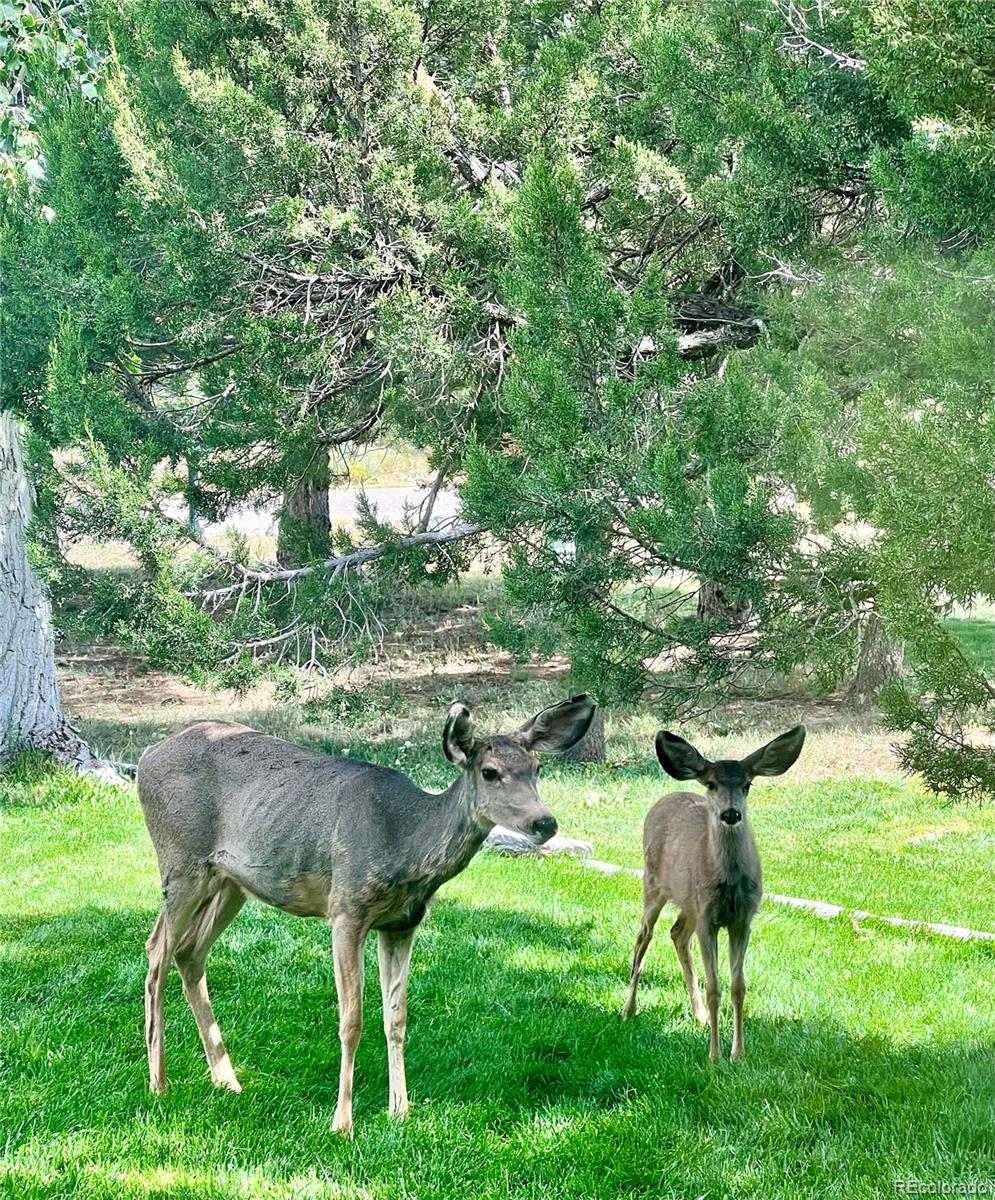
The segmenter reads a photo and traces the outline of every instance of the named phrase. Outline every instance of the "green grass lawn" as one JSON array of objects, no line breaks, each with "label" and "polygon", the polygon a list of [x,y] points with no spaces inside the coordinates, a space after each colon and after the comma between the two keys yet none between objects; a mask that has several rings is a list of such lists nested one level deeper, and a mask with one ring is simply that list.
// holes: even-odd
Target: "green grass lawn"
[{"label": "green grass lawn", "polygon": [[[691,1020],[665,917],[649,957],[639,1017],[623,1026],[618,1019],[640,906],[638,880],[602,877],[572,862],[504,860],[483,853],[441,896],[418,938],[412,970],[407,1064],[413,1111],[403,1127],[386,1116],[387,1074],[372,940],[367,965],[366,1031],[357,1060],[356,1139],[346,1144],[330,1135],[339,1043],[326,927],[249,904],[215,950],[208,967],[218,1018],[245,1091],[239,1097],[212,1091],[194,1023],[173,972],[167,994],[166,1049],[171,1088],[161,1100],[147,1094],[142,1009],[143,945],[157,910],[158,876],[134,794],[26,770],[0,783],[0,1194],[21,1197],[598,1197],[870,1197],[894,1195],[894,1179],[975,1182],[995,1179],[992,1125],[995,955],[989,943],[966,944],[868,923],[859,927],[767,905],[758,919],[750,955],[746,1061],[709,1065],[706,1033]],[[995,928],[991,881],[995,820],[988,812],[947,808],[909,784],[856,779],[792,784],[790,776],[758,785],[752,811],[770,890],[853,904],[873,911]],[[667,784],[647,758],[645,766],[544,771],[543,794],[567,833],[594,838],[597,857],[638,865],[641,819]],[[425,787],[450,779],[433,731],[408,751],[380,743],[375,752],[386,762],[401,757]],[[731,1019],[724,1005],[723,1034],[727,1053]]]},{"label": "green grass lawn", "polygon": [[[989,675],[995,673],[995,623],[989,615],[973,615],[969,617],[948,619],[945,623],[946,627],[957,641],[968,659],[980,670]],[[991,609],[984,609],[985,614],[989,613]]]}]

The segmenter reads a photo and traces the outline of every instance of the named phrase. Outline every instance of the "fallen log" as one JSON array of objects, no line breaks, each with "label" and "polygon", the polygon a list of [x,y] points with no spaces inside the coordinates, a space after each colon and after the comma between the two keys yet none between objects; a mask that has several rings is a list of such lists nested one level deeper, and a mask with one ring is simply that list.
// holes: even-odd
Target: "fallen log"
[{"label": "fallen log", "polygon": [[556,854],[564,854],[576,856],[584,856],[592,854],[593,847],[590,842],[554,836],[541,846],[537,846],[530,838],[501,826],[495,826],[489,833],[485,845],[491,850],[511,856],[548,856]]},{"label": "fallen log", "polygon": [[[811,899],[768,893],[763,897],[767,901],[809,912],[822,919],[834,919],[846,916],[854,923],[864,920],[870,920],[896,927],[927,931],[937,935],[964,941],[978,940],[995,941],[995,933],[941,922],[929,922],[893,916],[883,916],[861,909],[849,909],[844,906]],[[607,875],[622,873],[642,879],[643,870],[590,858],[582,859],[581,865]]]}]

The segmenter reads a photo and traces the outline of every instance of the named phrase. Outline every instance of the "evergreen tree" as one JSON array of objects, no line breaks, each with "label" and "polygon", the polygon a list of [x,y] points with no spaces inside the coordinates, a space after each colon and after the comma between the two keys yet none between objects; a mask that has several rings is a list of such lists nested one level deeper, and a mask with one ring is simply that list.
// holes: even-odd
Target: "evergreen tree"
[{"label": "evergreen tree", "polygon": [[[82,27],[59,4],[26,6],[3,50],[7,82],[0,136],[9,188],[0,240],[5,289],[0,406],[23,414],[33,431],[38,561],[57,577],[62,537],[124,537],[142,568],[123,590],[102,592],[94,614],[161,664],[249,683],[264,661],[327,665],[364,650],[400,580],[455,574],[482,535],[505,547],[508,609],[491,633],[512,650],[565,649],[581,682],[609,701],[652,695],[664,716],[700,709],[744,678],[806,662],[826,687],[853,677],[862,631],[865,663],[905,641],[914,675],[884,693],[891,722],[911,734],[905,759],[938,787],[973,792],[995,785],[989,752],[969,739],[970,722],[992,725],[992,685],[946,633],[945,614],[992,593],[990,346],[993,130],[987,16],[950,0],[760,6],[750,0],[470,6],[463,0],[225,0],[133,5],[91,0]],[[341,451],[376,433],[425,448],[439,487],[461,484],[467,521],[435,528],[430,506],[393,530],[366,511],[358,541],[327,529],[327,486]],[[205,542],[199,521],[273,495],[284,503],[278,565]]]}]

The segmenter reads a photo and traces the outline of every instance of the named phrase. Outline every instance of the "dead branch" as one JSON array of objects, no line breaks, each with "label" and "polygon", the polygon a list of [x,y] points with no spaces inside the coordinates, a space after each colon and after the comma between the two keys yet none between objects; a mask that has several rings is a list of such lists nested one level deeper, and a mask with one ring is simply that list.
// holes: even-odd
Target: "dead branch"
[{"label": "dead branch", "polygon": [[389,554],[401,552],[420,546],[439,546],[485,533],[485,526],[461,524],[442,529],[411,534],[386,543],[358,548],[350,553],[330,558],[321,563],[292,568],[262,569],[249,567],[224,555],[208,542],[202,534],[184,521],[164,515],[164,519],[179,527],[185,535],[199,546],[224,569],[240,576],[239,582],[222,588],[204,590],[188,593],[206,604],[216,605],[245,588],[249,584],[265,585],[280,582],[288,583],[310,576],[319,570],[328,572],[334,580]]}]

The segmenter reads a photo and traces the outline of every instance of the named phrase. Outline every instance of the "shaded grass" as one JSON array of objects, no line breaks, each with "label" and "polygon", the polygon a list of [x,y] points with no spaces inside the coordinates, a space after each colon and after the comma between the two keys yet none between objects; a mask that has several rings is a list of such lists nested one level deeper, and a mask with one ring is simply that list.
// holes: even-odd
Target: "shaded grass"
[{"label": "shaded grass", "polygon": [[[60,776],[26,777],[6,787],[0,813],[0,1193],[26,1197],[616,1197],[867,1197],[892,1194],[894,1178],[972,1181],[995,1178],[995,1146],[991,1138],[992,951],[988,946],[818,919],[768,906],[758,918],[751,958],[747,1061],[708,1065],[706,1036],[689,1018],[681,978],[664,924],[650,954],[637,1021],[617,1021],[640,906],[637,880],[596,876],[574,863],[508,861],[484,854],[445,889],[419,936],[412,971],[408,1063],[413,1110],[404,1127],[386,1117],[386,1070],[372,940],[367,959],[366,1031],[357,1061],[357,1140],[345,1145],[329,1135],[338,1057],[332,974],[326,927],[250,904],[217,946],[209,967],[218,1016],[245,1090],[238,1098],[212,1091],[193,1021],[173,973],[167,993],[166,1047],[172,1089],[160,1100],[146,1094],[142,1024],[143,945],[157,910],[158,875],[134,794],[86,785],[55,809],[35,802]],[[991,826],[985,815],[954,813],[965,826],[909,851],[910,831],[953,818],[911,787],[850,782],[768,786],[754,804],[772,890],[875,895],[880,910],[953,919],[957,891],[930,880],[941,858],[974,893],[990,864]],[[545,772],[544,796],[574,834],[596,832],[600,856],[638,859],[638,826],[664,781],[649,763],[622,771]],[[379,747],[381,759],[405,758],[423,784],[441,784],[449,774],[431,742]],[[964,899],[977,924],[991,911],[987,895]]]}]

